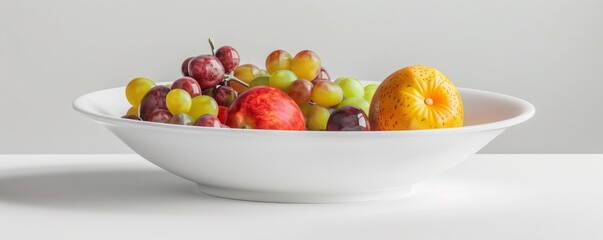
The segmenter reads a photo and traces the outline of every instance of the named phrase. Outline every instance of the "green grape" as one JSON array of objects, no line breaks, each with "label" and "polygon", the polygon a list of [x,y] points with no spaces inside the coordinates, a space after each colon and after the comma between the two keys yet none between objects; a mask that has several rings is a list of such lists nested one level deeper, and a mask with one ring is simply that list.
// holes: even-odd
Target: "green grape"
[{"label": "green grape", "polygon": [[375,83],[371,83],[373,84],[369,84],[364,87],[365,92],[366,91],[372,89],[376,90],[379,86],[379,84]]},{"label": "green grape", "polygon": [[342,88],[343,92],[345,98],[356,97],[363,97],[364,95],[364,89],[362,85],[357,79],[349,77],[342,77],[344,78],[339,78],[334,82]]},{"label": "green grape", "polygon": [[266,70],[265,69],[261,69],[259,75],[257,76],[263,76],[270,77],[270,73]]},{"label": "green grape", "polygon": [[302,112],[305,119],[307,119],[307,115],[308,111],[313,105],[309,103],[305,103],[307,104],[303,104],[299,106]]},{"label": "green grape", "polygon": [[352,98],[347,98],[342,101],[337,107],[337,109],[339,109],[345,106],[351,106],[356,107],[364,111],[364,113],[368,116],[370,105],[368,101],[363,98],[365,97],[350,97]]},{"label": "green grape", "polygon": [[[368,100],[369,105],[371,104],[374,94],[379,86],[379,84],[375,83],[371,84],[369,84],[364,87],[365,92],[364,97],[367,102]],[[368,116],[368,113],[367,114]]]},{"label": "green grape", "polygon": [[255,78],[250,82],[250,89],[251,87],[260,86],[269,86],[269,80],[270,76],[259,76]]},{"label": "green grape", "polygon": [[191,97],[188,92],[182,89],[174,89],[169,91],[166,97],[166,105],[171,114],[175,115],[179,113],[187,113],[191,110],[192,101]]},{"label": "green grape", "polygon": [[330,114],[329,110],[321,106],[315,105],[310,107],[307,111],[306,126],[308,130],[325,130],[327,125],[327,124]]},{"label": "green grape", "polygon": [[343,99],[343,92],[342,88],[333,82],[327,81],[321,81],[316,84],[312,89],[311,96],[312,101],[321,106],[327,108],[339,104]]},{"label": "green grape", "polygon": [[218,105],[217,103],[212,97],[204,95],[199,95],[201,96],[193,97],[192,102],[190,110],[188,114],[192,117],[193,122],[194,122],[201,116],[206,114],[210,114],[216,116],[217,116],[218,112]]},{"label": "green grape", "polygon": [[126,97],[129,103],[133,106],[139,106],[143,98],[148,91],[156,85],[151,79],[140,77],[138,77],[131,80],[126,87],[125,91]]},{"label": "green grape", "polygon": [[286,70],[278,70],[273,73],[272,74],[269,79],[269,85],[276,88],[280,89],[286,93],[288,92],[288,89],[292,82],[296,80],[297,76],[292,71]]}]

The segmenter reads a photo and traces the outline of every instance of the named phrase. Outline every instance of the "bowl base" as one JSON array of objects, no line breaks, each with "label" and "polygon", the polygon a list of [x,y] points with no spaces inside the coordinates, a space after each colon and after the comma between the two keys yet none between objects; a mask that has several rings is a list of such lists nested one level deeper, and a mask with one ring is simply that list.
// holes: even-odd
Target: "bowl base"
[{"label": "bowl base", "polygon": [[266,202],[291,203],[340,203],[357,202],[399,199],[409,196],[412,192],[412,186],[407,186],[400,188],[390,190],[359,193],[304,193],[282,192],[269,192],[222,188],[198,184],[198,189],[201,193],[213,196],[224,198],[249,201]]}]

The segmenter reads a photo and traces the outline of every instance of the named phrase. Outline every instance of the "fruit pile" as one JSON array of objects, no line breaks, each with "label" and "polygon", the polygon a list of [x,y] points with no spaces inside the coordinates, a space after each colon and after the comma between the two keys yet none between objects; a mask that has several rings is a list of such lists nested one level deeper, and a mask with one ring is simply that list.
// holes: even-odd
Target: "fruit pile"
[{"label": "fruit pile", "polygon": [[333,81],[316,53],[309,50],[301,51],[294,56],[283,50],[276,50],[267,55],[264,70],[252,64],[240,64],[240,55],[233,47],[223,46],[215,50],[215,43],[210,39],[211,54],[201,55],[185,59],[181,67],[182,77],[167,85],[159,85],[147,78],[138,77],[130,81],[126,87],[126,98],[132,106],[122,118],[163,123],[222,128],[239,128],[289,130],[366,131],[379,130],[415,129],[462,126],[462,102],[454,85],[440,72],[430,67],[416,66],[402,69],[391,75],[381,85],[371,84],[364,86],[357,79],[350,77],[340,77]]}]

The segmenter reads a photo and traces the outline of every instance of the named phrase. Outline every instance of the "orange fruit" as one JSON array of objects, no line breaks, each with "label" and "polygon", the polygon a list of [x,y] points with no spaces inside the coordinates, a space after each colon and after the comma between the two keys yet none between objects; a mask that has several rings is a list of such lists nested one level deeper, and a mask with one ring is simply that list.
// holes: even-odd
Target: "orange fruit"
[{"label": "orange fruit", "polygon": [[441,72],[429,66],[409,66],[401,69],[393,73],[384,80],[377,89],[371,103],[369,118],[372,130],[401,130],[424,129],[454,127],[459,127],[463,125],[464,115],[462,99],[455,85]]}]

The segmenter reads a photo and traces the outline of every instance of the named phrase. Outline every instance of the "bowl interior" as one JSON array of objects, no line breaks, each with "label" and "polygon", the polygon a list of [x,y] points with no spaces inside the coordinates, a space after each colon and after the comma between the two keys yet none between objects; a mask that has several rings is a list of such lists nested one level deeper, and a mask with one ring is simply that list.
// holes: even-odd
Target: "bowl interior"
[{"label": "bowl interior", "polygon": [[[456,129],[472,128],[485,125],[495,125],[502,128],[523,122],[533,116],[535,109],[533,105],[519,98],[497,93],[479,90],[463,88],[458,88],[462,97],[465,114],[465,119],[464,126]],[[125,115],[130,106],[125,97],[125,87],[119,87],[93,92],[82,96],[74,101],[74,109],[88,115],[98,120],[106,120],[127,122],[131,120],[120,119],[121,116]],[[373,83],[364,80],[364,84]],[[167,83],[157,83],[159,84],[168,84]]]}]

